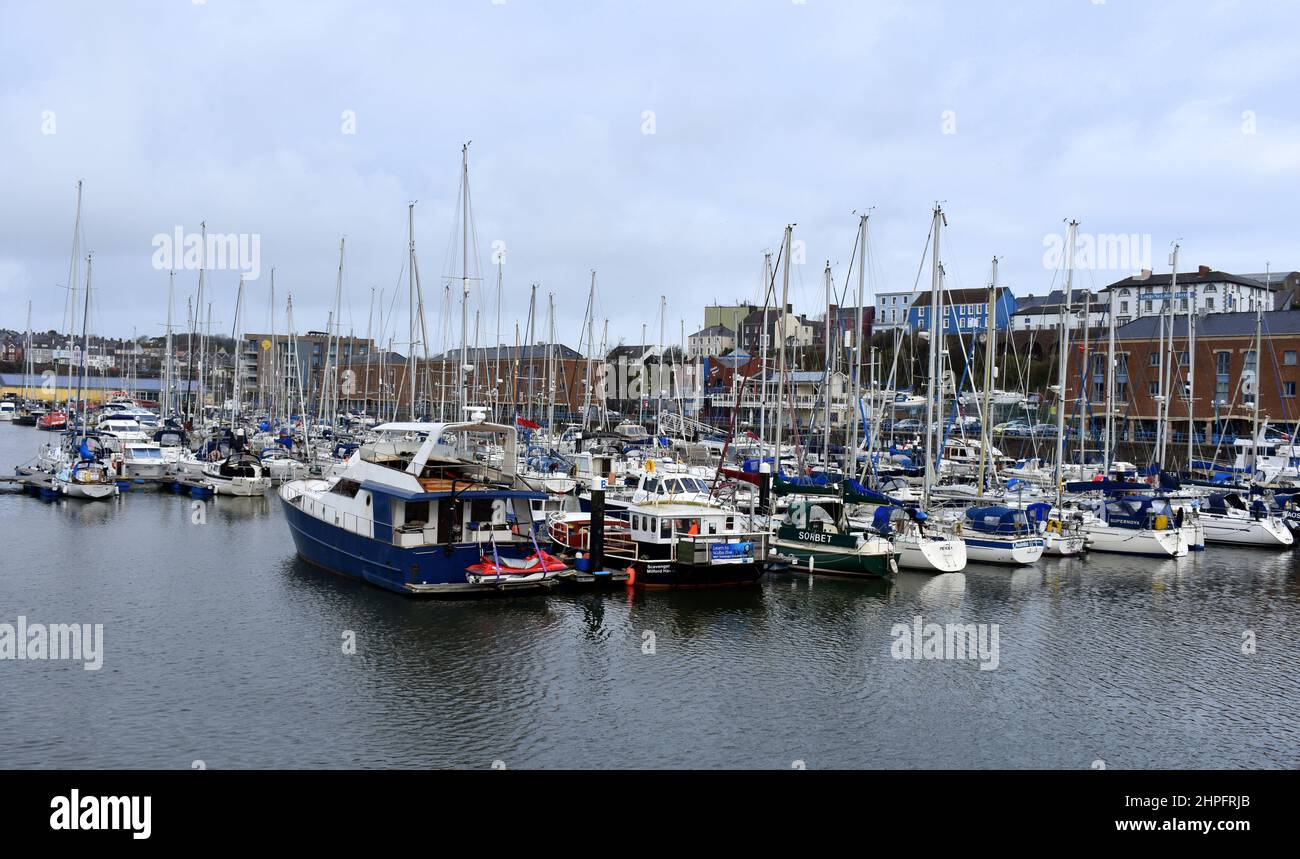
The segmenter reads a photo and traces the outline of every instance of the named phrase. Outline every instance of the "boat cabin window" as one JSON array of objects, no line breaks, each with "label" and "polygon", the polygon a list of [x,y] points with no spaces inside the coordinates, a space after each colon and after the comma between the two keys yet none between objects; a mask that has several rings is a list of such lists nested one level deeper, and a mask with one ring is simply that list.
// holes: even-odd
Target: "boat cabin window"
[{"label": "boat cabin window", "polygon": [[406,527],[416,527],[423,528],[428,521],[429,513],[429,501],[406,501],[405,520]]},{"label": "boat cabin window", "polygon": [[470,522],[474,523],[482,529],[489,530],[507,525],[507,508],[505,499],[473,499],[470,504]]},{"label": "boat cabin window", "polygon": [[[357,481],[345,478],[341,478],[328,490],[332,493],[339,494],[348,497],[355,497],[360,489],[360,485]],[[410,506],[408,503],[408,513]],[[427,503],[426,505],[426,514],[427,512]]]},{"label": "boat cabin window", "polygon": [[660,520],[660,527],[659,532],[661,538],[671,538],[672,534],[672,520],[665,518]]}]

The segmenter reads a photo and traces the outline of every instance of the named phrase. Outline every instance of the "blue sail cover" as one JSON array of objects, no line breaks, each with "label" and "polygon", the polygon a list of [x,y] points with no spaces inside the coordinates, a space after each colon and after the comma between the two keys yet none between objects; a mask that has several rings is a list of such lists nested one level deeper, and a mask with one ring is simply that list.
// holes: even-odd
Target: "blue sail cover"
[{"label": "blue sail cover", "polygon": [[79,447],[80,458],[85,461],[94,461],[97,457],[90,447],[87,439],[83,438]]},{"label": "blue sail cover", "polygon": [[1172,524],[1176,517],[1167,499],[1146,496],[1130,495],[1109,500],[1105,506],[1107,524],[1117,527],[1135,529],[1147,528],[1153,515],[1166,515]]},{"label": "blue sail cover", "polygon": [[909,515],[906,509],[896,506],[883,506],[876,509],[873,517],[872,528],[883,535],[889,535],[893,532],[892,522],[905,518]]},{"label": "blue sail cover", "polygon": [[772,472],[776,470],[774,457],[766,457],[760,460],[756,458],[746,459],[742,461],[742,471],[748,473],[760,473],[761,469],[761,463],[766,461],[771,467]]},{"label": "blue sail cover", "polygon": [[1001,506],[990,506],[986,507],[971,507],[965,513],[969,526],[978,532],[1000,534],[1016,534],[1025,533],[1031,530],[1025,511]]},{"label": "blue sail cover", "polygon": [[1051,503],[1041,502],[1036,502],[1027,506],[1026,510],[1027,518],[1031,521],[1037,523],[1045,521],[1052,507]]},{"label": "blue sail cover", "polygon": [[850,478],[844,481],[844,496],[846,501],[858,503],[872,503],[902,508],[906,506],[901,500],[895,499],[883,493],[865,486],[855,479]]},{"label": "blue sail cover", "polygon": [[776,478],[778,482],[792,486],[809,487],[824,487],[832,485],[834,483],[828,474],[824,472],[806,476],[785,476],[777,473]]}]

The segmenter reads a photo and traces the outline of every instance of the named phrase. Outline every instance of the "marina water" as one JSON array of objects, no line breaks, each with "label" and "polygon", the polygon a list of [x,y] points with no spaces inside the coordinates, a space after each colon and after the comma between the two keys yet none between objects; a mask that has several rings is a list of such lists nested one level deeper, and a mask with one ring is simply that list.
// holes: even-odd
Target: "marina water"
[{"label": "marina water", "polygon": [[[0,570],[0,623],[103,624],[103,668],[92,672],[73,660],[1,660],[0,766],[165,768],[458,767],[833,768],[837,767],[1296,768],[1300,765],[1300,590],[1296,553],[1221,547],[1166,561],[1094,554],[1012,570],[971,564],[964,573],[930,576],[902,571],[893,583],[769,574],[757,587],[693,592],[567,592],[471,601],[416,601],[328,574],[298,561],[277,499],[216,497],[205,501],[146,489],[107,502],[41,501],[14,492],[0,495],[5,544]],[[997,625],[997,668],[983,671],[978,658],[896,658],[896,626]],[[0,462],[6,472],[31,458],[44,435],[33,429],[0,425]]]}]

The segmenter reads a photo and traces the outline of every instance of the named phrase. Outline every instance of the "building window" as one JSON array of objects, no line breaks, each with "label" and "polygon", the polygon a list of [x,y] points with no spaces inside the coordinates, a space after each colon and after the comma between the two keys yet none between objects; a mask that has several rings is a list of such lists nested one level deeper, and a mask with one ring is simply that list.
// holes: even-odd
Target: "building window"
[{"label": "building window", "polygon": [[1283,364],[1288,365],[1296,365],[1297,361],[1297,353],[1293,350],[1288,350],[1284,352]]},{"label": "building window", "polygon": [[1127,313],[1129,309],[1128,303],[1127,299],[1120,302],[1120,313]]},{"label": "building window", "polygon": [[1256,369],[1256,354],[1254,350],[1248,350],[1245,354],[1243,369],[1243,372],[1254,372]]},{"label": "building window", "polygon": [[1185,367],[1189,365],[1189,354],[1186,350],[1179,353],[1179,366]]},{"label": "building window", "polygon": [[1145,309],[1147,312],[1151,312],[1153,308],[1153,304],[1152,300],[1145,300]]},{"label": "building window", "polygon": [[1158,382],[1154,381],[1148,382],[1148,395],[1153,397],[1158,395]]},{"label": "building window", "polygon": [[1286,398],[1295,398],[1296,394],[1296,382],[1293,381],[1283,382],[1283,396]]},{"label": "building window", "polygon": [[1153,352],[1149,354],[1149,367],[1158,367],[1160,363],[1160,356],[1159,352]]},{"label": "building window", "polygon": [[1205,303],[1206,309],[1211,311],[1215,309],[1215,300],[1212,296],[1206,298]]}]

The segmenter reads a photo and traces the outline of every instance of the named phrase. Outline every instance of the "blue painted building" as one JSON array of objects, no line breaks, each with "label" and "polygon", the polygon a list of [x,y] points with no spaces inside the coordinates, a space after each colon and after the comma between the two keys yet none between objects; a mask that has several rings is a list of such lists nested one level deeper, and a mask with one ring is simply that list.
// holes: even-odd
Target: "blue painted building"
[{"label": "blue painted building", "polygon": [[[947,290],[943,293],[944,332],[949,335],[963,334],[985,330],[988,326],[989,305],[987,288]],[[1016,301],[1009,288],[999,286],[994,304],[995,312],[994,327],[1001,332],[1009,329],[1012,315],[1016,312]],[[931,293],[926,291],[917,296],[909,310],[908,325],[915,330],[928,330],[930,325]]]}]

